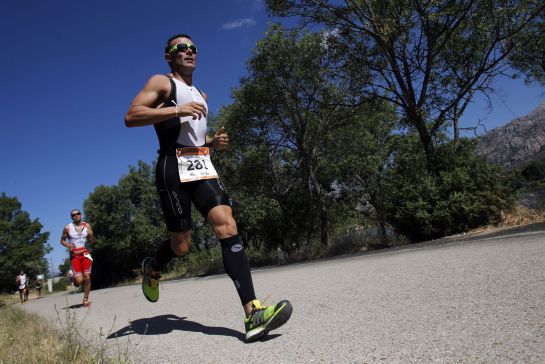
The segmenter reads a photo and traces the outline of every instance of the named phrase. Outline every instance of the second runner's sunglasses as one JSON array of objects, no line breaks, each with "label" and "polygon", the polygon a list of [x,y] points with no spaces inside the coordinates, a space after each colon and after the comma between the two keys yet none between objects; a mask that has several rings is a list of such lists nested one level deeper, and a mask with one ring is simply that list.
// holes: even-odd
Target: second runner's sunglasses
[{"label": "second runner's sunglasses", "polygon": [[197,49],[195,45],[186,43],[181,43],[176,45],[175,45],[170,48],[169,53],[180,52],[184,52],[184,53],[189,49],[195,54],[197,54]]}]

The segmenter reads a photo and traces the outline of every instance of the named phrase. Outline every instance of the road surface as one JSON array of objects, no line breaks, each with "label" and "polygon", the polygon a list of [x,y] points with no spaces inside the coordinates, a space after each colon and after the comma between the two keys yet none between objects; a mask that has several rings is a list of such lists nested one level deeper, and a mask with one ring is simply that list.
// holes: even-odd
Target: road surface
[{"label": "road surface", "polygon": [[254,270],[253,277],[258,297],[263,298],[270,294],[269,304],[285,298],[292,302],[294,310],[291,320],[262,341],[250,344],[244,342],[243,313],[231,280],[223,275],[163,282],[159,302],[153,304],[145,300],[138,285],[91,291],[91,309],[80,307],[82,294],[60,295],[32,301],[23,306],[25,310],[36,313],[58,325],[67,319],[88,341],[104,347],[108,356],[126,358],[135,363],[416,363],[426,362],[449,363],[457,362],[480,363],[545,363],[545,225],[537,225],[530,229],[518,229],[492,235],[467,239],[449,239],[329,260]]}]

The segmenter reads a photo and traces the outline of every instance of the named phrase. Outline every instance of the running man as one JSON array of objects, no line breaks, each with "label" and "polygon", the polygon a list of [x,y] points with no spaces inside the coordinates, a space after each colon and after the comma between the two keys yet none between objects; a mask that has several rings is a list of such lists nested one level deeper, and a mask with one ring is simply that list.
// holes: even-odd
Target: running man
[{"label": "running man", "polygon": [[207,95],[194,85],[192,76],[196,66],[198,51],[190,36],[182,33],[167,39],[165,51],[165,60],[169,65],[171,73],[164,75],[157,74],[151,77],[134,99],[126,114],[125,123],[127,127],[153,125],[159,140],[159,157],[156,167],[156,184],[170,238],[158,244],[154,257],[147,257],[142,263],[143,276],[142,287],[144,295],[149,302],[156,302],[159,297],[158,281],[162,270],[172,258],[185,255],[190,249],[192,228],[191,202],[210,223],[221,244],[223,261],[225,270],[235,285],[245,313],[246,341],[254,341],[287,322],[292,312],[290,301],[284,300],[272,306],[264,306],[256,299],[248,260],[239,237],[236,223],[233,217],[229,198],[210,159],[210,148],[217,151],[225,150],[228,143],[228,136],[222,127],[211,137],[207,137]]},{"label": "running man", "polygon": [[23,272],[25,271],[21,270],[19,275],[16,278],[16,282],[18,285],[19,292],[20,296],[21,304],[23,304],[28,301],[29,290],[28,285],[28,280],[27,275]]},{"label": "running man", "polygon": [[37,298],[41,298],[42,283],[40,278],[36,277],[35,282],[34,282],[37,293]]},{"label": "running man", "polygon": [[92,258],[87,247],[88,242],[93,243],[95,238],[90,224],[83,221],[79,210],[75,209],[71,211],[72,222],[65,226],[63,230],[60,243],[64,246],[69,249],[71,262],[71,268],[74,273],[74,278],[78,286],[84,283],[84,295],[82,304],[85,308],[90,306],[89,295],[91,287],[91,274]]}]

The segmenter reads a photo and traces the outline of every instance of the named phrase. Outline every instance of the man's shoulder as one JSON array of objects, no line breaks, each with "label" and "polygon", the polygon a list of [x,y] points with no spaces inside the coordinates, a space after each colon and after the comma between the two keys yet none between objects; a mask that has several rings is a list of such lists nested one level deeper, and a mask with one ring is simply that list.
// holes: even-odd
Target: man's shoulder
[{"label": "man's shoulder", "polygon": [[168,76],[163,74],[153,74],[148,80],[146,84],[146,89],[149,91],[155,91],[163,95],[168,95],[171,90],[171,82]]},{"label": "man's shoulder", "polygon": [[148,83],[150,83],[160,85],[170,85],[170,78],[168,75],[162,74],[154,74],[149,78]]}]

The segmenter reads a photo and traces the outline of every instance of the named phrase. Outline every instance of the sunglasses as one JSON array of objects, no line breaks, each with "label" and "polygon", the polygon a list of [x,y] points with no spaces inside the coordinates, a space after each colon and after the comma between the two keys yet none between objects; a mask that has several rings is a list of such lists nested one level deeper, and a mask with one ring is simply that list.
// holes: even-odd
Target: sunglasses
[{"label": "sunglasses", "polygon": [[73,217],[81,215],[81,213],[79,212],[77,213],[75,213],[71,214],[71,217]]},{"label": "sunglasses", "polygon": [[171,47],[169,51],[170,54],[180,52],[184,52],[184,53],[189,49],[193,52],[191,53],[197,54],[197,49],[195,45],[186,43],[181,43]]}]

